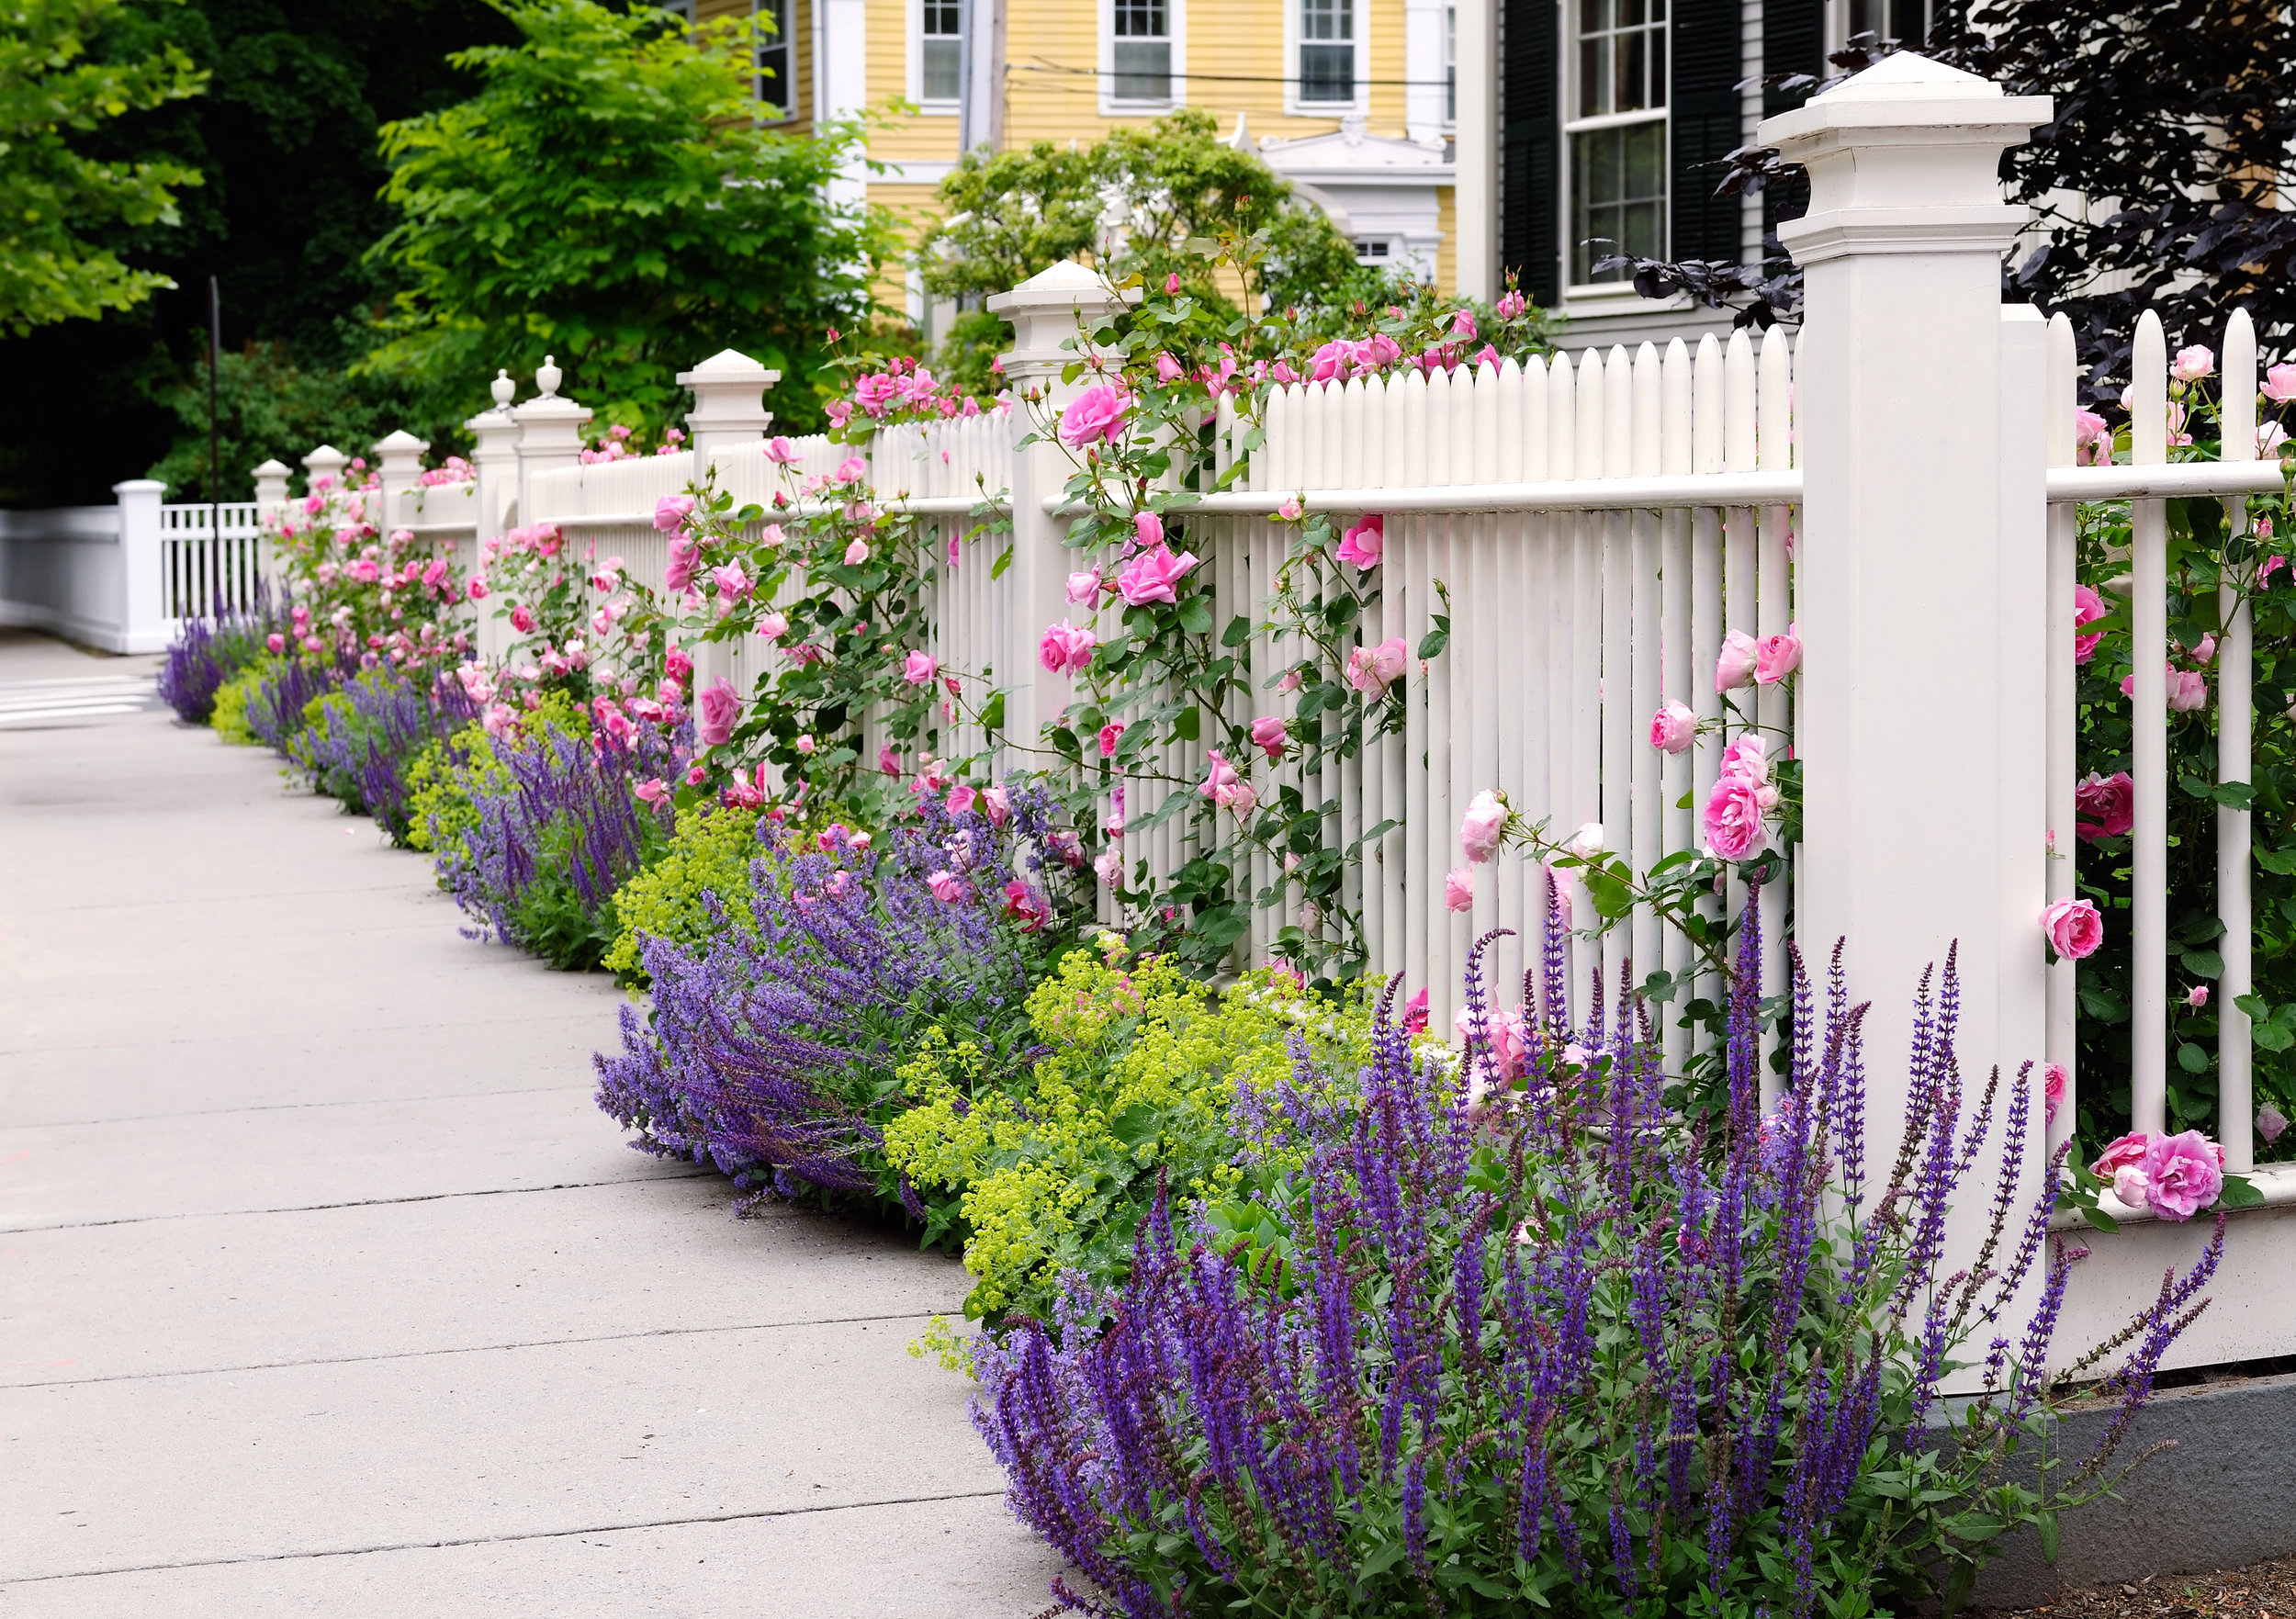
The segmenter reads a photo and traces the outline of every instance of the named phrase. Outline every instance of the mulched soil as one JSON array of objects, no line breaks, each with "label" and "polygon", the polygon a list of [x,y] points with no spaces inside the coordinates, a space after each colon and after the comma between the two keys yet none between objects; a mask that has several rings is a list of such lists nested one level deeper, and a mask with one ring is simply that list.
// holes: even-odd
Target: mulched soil
[{"label": "mulched soil", "polygon": [[2053,1603],[2010,1614],[1996,1611],[1982,1619],[2296,1619],[2296,1557],[2234,1570],[2195,1575],[2155,1575],[2133,1584],[2099,1586],[2069,1591]]}]

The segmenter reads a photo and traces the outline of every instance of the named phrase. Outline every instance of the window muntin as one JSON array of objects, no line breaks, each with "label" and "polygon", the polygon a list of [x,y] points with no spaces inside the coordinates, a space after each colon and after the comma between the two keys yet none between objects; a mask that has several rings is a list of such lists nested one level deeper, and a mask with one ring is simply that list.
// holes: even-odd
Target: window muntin
[{"label": "window muntin", "polygon": [[1447,124],[1457,124],[1457,6],[1451,6],[1445,8],[1444,15],[1443,60],[1446,93],[1444,120]]},{"label": "window muntin", "polygon": [[927,103],[956,103],[962,96],[962,6],[958,0],[921,0],[920,99]]},{"label": "window muntin", "polygon": [[1355,0],[1299,0],[1300,51],[1298,100],[1303,104],[1353,103],[1356,97],[1355,69]]},{"label": "window muntin", "polygon": [[1571,284],[1582,285],[1627,279],[1625,270],[1594,273],[1593,262],[1613,253],[1663,258],[1667,251],[1669,184],[1667,170],[1668,38],[1666,0],[1572,0],[1570,118],[1568,126]]},{"label": "window muntin", "polygon": [[1167,104],[1172,100],[1172,40],[1168,0],[1113,0],[1113,22],[1111,97],[1116,102]]}]

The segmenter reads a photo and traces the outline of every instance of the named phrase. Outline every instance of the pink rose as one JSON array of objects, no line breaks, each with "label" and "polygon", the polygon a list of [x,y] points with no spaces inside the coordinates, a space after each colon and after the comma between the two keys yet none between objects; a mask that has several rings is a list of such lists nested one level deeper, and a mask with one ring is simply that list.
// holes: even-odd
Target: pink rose
[{"label": "pink rose", "polygon": [[784,436],[775,436],[769,440],[764,452],[767,460],[781,465],[793,464],[801,458],[801,454],[790,439]]},{"label": "pink rose", "polygon": [[2084,409],[2076,411],[2076,437],[2077,461],[2081,465],[2110,465],[2112,459],[2113,446],[2113,432],[2103,417]]},{"label": "pink rose", "polygon": [[1757,644],[1755,675],[1757,685],[1773,685],[1799,668],[1802,651],[1795,625],[1790,625],[1784,634],[1761,638]]},{"label": "pink rose", "polygon": [[1483,790],[1472,799],[1462,819],[1459,839],[1470,863],[1480,863],[1491,860],[1498,850],[1509,816],[1508,808],[1493,790]]},{"label": "pink rose", "polygon": [[1652,747],[1670,755],[1678,755],[1690,748],[1696,737],[1696,715],[1684,704],[1676,700],[1668,703],[1653,714],[1649,727],[1649,740]]},{"label": "pink rose", "polygon": [[[1732,739],[1724,751],[1719,767],[1719,775],[1742,780],[1758,789],[1768,788],[1770,776],[1766,740],[1758,732],[1743,731]],[[1773,807],[1777,800],[1773,790],[1761,798],[1762,808]]]},{"label": "pink rose", "polygon": [[663,780],[657,777],[636,783],[633,790],[636,795],[642,801],[651,804],[659,804],[670,791]]},{"label": "pink rose", "polygon": [[1276,716],[1262,716],[1254,720],[1250,728],[1250,737],[1253,745],[1261,748],[1272,763],[1280,759],[1288,741],[1285,720]]},{"label": "pink rose", "polygon": [[1159,352],[1155,361],[1155,373],[1159,383],[1166,385],[1178,381],[1185,374],[1184,369],[1168,352]]},{"label": "pink rose", "polygon": [[748,595],[753,588],[739,562],[735,562],[710,569],[721,601],[737,601]]},{"label": "pink rose", "polygon": [[1354,355],[1354,345],[1345,340],[1334,340],[1324,343],[1315,351],[1311,358],[1309,378],[1311,383],[1325,383],[1340,377]]},{"label": "pink rose", "polygon": [[285,645],[285,637],[283,634],[274,632],[266,635],[265,644],[268,650],[275,655],[283,653]]},{"label": "pink rose", "polygon": [[970,812],[974,807],[978,796],[977,791],[968,784],[960,783],[951,787],[947,796],[946,806],[950,814],[959,815]]},{"label": "pink rose", "polygon": [[1049,672],[1076,674],[1089,668],[1097,643],[1097,635],[1091,630],[1078,627],[1064,620],[1058,624],[1048,626],[1040,641],[1040,663]]},{"label": "pink rose", "polygon": [[695,502],[691,496],[681,494],[664,495],[658,500],[653,515],[653,526],[658,531],[667,533],[680,529],[694,508]]},{"label": "pink rose", "polygon": [[878,767],[881,772],[892,777],[899,777],[903,772],[898,755],[890,745],[881,747]]},{"label": "pink rose", "polygon": [[664,666],[669,678],[674,680],[682,681],[692,673],[693,665],[690,656],[673,644],[667,648]]},{"label": "pink rose", "polygon": [[701,566],[701,546],[693,540],[681,534],[671,539],[669,545],[664,583],[666,591],[673,595],[688,589],[695,573]]},{"label": "pink rose", "polygon": [[1474,900],[1474,883],[1471,867],[1462,867],[1452,870],[1446,875],[1444,891],[1446,906],[1448,910],[1461,913],[1472,911]]},{"label": "pink rose", "polygon": [[2207,1005],[2210,997],[2210,991],[2206,985],[2195,985],[2188,993],[2185,1001],[2189,1008],[2195,1010],[2204,1009]]},{"label": "pink rose", "polygon": [[1102,884],[1112,889],[1121,887],[1123,880],[1123,859],[1118,851],[1109,850],[1097,857],[1093,863],[1096,874]]},{"label": "pink rose", "polygon": [[1303,514],[1304,508],[1301,500],[1296,496],[1285,500],[1279,506],[1276,514],[1278,520],[1286,522],[1298,522]]},{"label": "pink rose", "polygon": [[1716,858],[1729,862],[1741,861],[1761,852],[1767,845],[1761,790],[1757,783],[1741,775],[1724,775],[1718,779],[1703,811],[1703,824],[1707,845]]},{"label": "pink rose", "polygon": [[535,626],[535,617],[530,608],[523,604],[514,605],[509,616],[511,624],[514,631],[522,635],[531,633]]},{"label": "pink rose", "polygon": [[1073,605],[1089,606],[1097,602],[1100,592],[1100,575],[1095,570],[1080,570],[1067,575],[1065,589],[1066,601]]},{"label": "pink rose", "polygon": [[1406,1002],[1404,1009],[1403,1029],[1407,1036],[1422,1035],[1426,1029],[1429,1017],[1429,991],[1423,987]]},{"label": "pink rose", "polygon": [[1080,448],[1115,437],[1129,407],[1123,394],[1112,385],[1101,384],[1086,388],[1062,411],[1057,435],[1071,447]]},{"label": "pink rose", "polygon": [[871,555],[871,549],[866,541],[858,537],[850,542],[843,556],[844,565],[854,568],[866,562]]},{"label": "pink rose", "polygon": [[721,675],[711,686],[700,693],[697,705],[697,737],[704,747],[722,746],[727,742],[739,717],[740,701],[732,681]]},{"label": "pink rose", "polygon": [[1138,606],[1152,602],[1177,602],[1175,587],[1199,561],[1192,553],[1174,554],[1160,543],[1130,557],[1119,570],[1118,590],[1128,605]]},{"label": "pink rose", "polygon": [[936,899],[944,904],[953,905],[964,898],[965,889],[963,881],[947,870],[940,870],[929,874],[927,885]]},{"label": "pink rose", "polygon": [[980,794],[985,813],[993,826],[1002,827],[1009,822],[1012,815],[1008,790],[1001,786],[993,786],[982,791]]},{"label": "pink rose", "polygon": [[1006,917],[1018,923],[1023,931],[1031,932],[1041,929],[1049,918],[1049,913],[1042,900],[1026,883],[1016,880],[1006,884],[1004,914]]},{"label": "pink rose", "polygon": [[2185,382],[2197,381],[2212,374],[2215,368],[2215,357],[2211,348],[2197,344],[2178,350],[2171,365],[2171,375],[2176,380]]},{"label": "pink rose", "polygon": [[1116,753],[1120,740],[1126,727],[1123,723],[1112,722],[1103,725],[1098,732],[1097,742],[1100,754],[1103,759],[1112,759]]},{"label": "pink rose", "polygon": [[1479,335],[1476,323],[1470,310],[1462,309],[1456,312],[1451,324],[1452,335],[1471,341]]},{"label": "pink rose", "polygon": [[1715,690],[1719,693],[1741,688],[1752,679],[1758,661],[1758,647],[1754,638],[1741,631],[1733,630],[1727,635],[1718,656],[1715,680]]},{"label": "pink rose", "polygon": [[2061,1063],[2047,1063],[2044,1068],[2044,1122],[2053,1122],[2064,1105],[2069,1077],[2066,1070]]},{"label": "pink rose", "polygon": [[2197,1130],[2173,1136],[2156,1137],[2147,1146],[2141,1167],[2146,1182],[2144,1198],[2157,1217],[2182,1221],[2215,1202],[2223,1188],[2223,1174],[2218,1149]]},{"label": "pink rose", "polygon": [[1237,771],[1220,750],[1208,750],[1209,773],[1198,790],[1200,795],[1217,802],[1223,793],[1232,792],[1240,781]]},{"label": "pink rose", "polygon": [[805,756],[811,756],[816,750],[816,741],[809,733],[800,735],[795,737],[793,745],[797,752]]},{"label": "pink rose", "polygon": [[2171,670],[2166,680],[2167,707],[2173,712],[2196,712],[2206,707],[2208,700],[2208,688],[2206,677],[2196,670]]},{"label": "pink rose", "polygon": [[[2099,596],[2086,585],[2076,585],[2076,604],[2075,624],[2077,628],[2109,615],[2109,610]],[[2089,635],[2076,635],[2074,645],[2077,664],[2086,664],[2094,654],[2103,636],[2100,633]]]},{"label": "pink rose", "polygon": [[938,671],[937,662],[931,656],[920,650],[914,650],[906,655],[904,669],[904,680],[912,685],[928,685],[934,680]]},{"label": "pink rose", "polygon": [[867,475],[866,462],[861,456],[851,456],[841,462],[833,475],[833,481],[839,483],[858,483]]},{"label": "pink rose", "polygon": [[755,632],[760,636],[778,641],[787,635],[789,626],[786,616],[777,610],[762,615],[757,624]]},{"label": "pink rose", "polygon": [[2102,779],[2093,772],[2076,786],[2077,815],[2089,819],[2077,821],[2076,835],[2087,841],[2128,834],[2133,825],[2133,781],[2125,770]]},{"label": "pink rose", "polygon": [[1360,523],[1346,530],[1335,552],[1338,561],[1354,564],[1361,572],[1380,566],[1383,553],[1383,517],[1375,513],[1366,515]]},{"label": "pink rose", "polygon": [[2086,898],[2056,901],[2045,908],[2040,918],[2049,943],[2059,957],[2077,961],[2091,954],[2102,944],[2103,922],[2093,903]]},{"label": "pink rose", "polygon": [[2277,403],[2286,403],[2296,399],[2296,363],[2282,363],[2269,367],[2261,392],[2264,397]]},{"label": "pink rose", "polygon": [[1165,537],[1165,527],[1159,515],[1153,511],[1142,511],[1136,513],[1133,522],[1134,526],[1133,547],[1137,549],[1147,549],[1164,545]]}]

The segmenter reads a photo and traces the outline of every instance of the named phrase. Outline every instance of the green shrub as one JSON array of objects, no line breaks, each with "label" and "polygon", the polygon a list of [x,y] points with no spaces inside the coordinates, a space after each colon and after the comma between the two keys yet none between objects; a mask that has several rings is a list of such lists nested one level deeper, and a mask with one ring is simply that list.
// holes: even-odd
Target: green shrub
[{"label": "green shrub", "polygon": [[887,1125],[887,1160],[919,1186],[957,1189],[967,1234],[963,1264],[979,1279],[964,1308],[973,1320],[1018,1313],[1050,1322],[1060,1273],[1075,1268],[1103,1287],[1125,1277],[1139,1221],[1165,1177],[1175,1198],[1235,1202],[1242,1192],[1239,1128],[1230,1110],[1240,1093],[1266,1094],[1296,1068],[1295,1035],[1326,1072],[1352,1072],[1369,1058],[1369,1000],[1359,991],[1339,1000],[1313,1000],[1280,972],[1260,970],[1217,995],[1170,958],[1131,958],[1110,934],[1100,952],[1072,950],[1030,996],[1027,1012],[1044,1053],[1008,1093],[985,1086],[983,1053],[971,1041],[952,1043],[936,1029],[900,1074],[917,1106]]},{"label": "green shrub", "polygon": [[701,803],[679,813],[675,832],[658,860],[624,884],[614,895],[620,931],[602,964],[626,983],[643,984],[645,974],[640,957],[640,935],[666,939],[692,953],[702,949],[721,926],[712,916],[703,895],[716,895],[725,924],[755,938],[749,864],[762,854],[757,837],[758,812]]},{"label": "green shrub", "polygon": [[259,658],[231,677],[217,691],[211,726],[224,743],[238,746],[258,746],[262,740],[248,723],[249,701],[264,677],[264,664]]}]

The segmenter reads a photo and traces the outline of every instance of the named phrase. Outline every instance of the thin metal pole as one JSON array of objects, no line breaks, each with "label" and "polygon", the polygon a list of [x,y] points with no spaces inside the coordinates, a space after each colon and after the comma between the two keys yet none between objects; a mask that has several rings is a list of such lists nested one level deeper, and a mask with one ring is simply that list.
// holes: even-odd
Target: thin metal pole
[{"label": "thin metal pole", "polygon": [[[220,491],[218,414],[218,378],[220,353],[220,318],[219,287],[217,276],[209,275],[209,326],[208,422],[209,444],[209,551],[211,570],[220,565],[219,495]],[[208,582],[218,598],[221,592],[220,581],[210,573]],[[209,602],[210,611],[219,609],[219,600]]]}]

